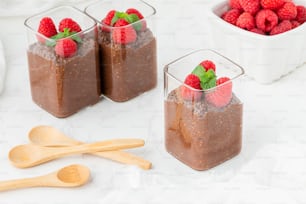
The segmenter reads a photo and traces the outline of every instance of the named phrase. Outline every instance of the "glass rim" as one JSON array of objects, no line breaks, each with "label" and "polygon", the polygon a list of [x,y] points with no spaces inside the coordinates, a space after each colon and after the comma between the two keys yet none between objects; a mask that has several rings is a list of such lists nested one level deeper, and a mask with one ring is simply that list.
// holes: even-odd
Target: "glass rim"
[{"label": "glass rim", "polygon": [[[66,8],[74,10],[80,13],[80,14],[85,16],[92,20],[93,24],[94,25],[87,27],[89,28],[83,29],[81,31],[67,37],[66,38],[70,38],[76,35],[84,33],[89,31],[93,29],[94,29],[97,24],[95,20],[90,16],[86,14],[81,10],[73,6],[63,5],[61,6],[53,7],[53,8],[45,10],[28,17],[28,18],[25,19],[24,24],[28,29],[37,34],[41,37],[42,37],[51,41],[57,41],[55,40],[47,37],[41,34],[36,30],[30,26],[29,26],[28,22],[30,19],[43,14],[47,12],[54,11],[59,9]],[[66,39],[65,38],[61,38],[64,39]]]},{"label": "glass rim", "polygon": [[[210,92],[214,90],[218,87],[221,87],[232,82],[234,80],[245,74],[244,68],[230,59],[219,53],[214,50],[210,49],[199,49],[188,53],[172,61],[164,66],[164,74],[175,80],[181,84],[181,86],[184,86],[194,91],[199,92]],[[224,83],[217,85],[214,87],[207,89],[203,90],[205,89],[199,90],[201,89],[196,89],[184,83],[185,82],[181,80],[176,77],[168,71],[171,64],[172,64],[179,61],[180,60],[193,54],[202,51],[208,51],[218,55],[219,56],[227,60],[236,66],[241,70],[241,72],[233,77],[229,80]]]},{"label": "glass rim", "polygon": [[[156,10],[155,7],[154,7],[150,4],[145,1],[141,0],[136,0],[143,3],[152,9],[152,13],[151,13],[148,15],[144,16],[144,18],[143,19],[139,19],[139,20],[135,22],[125,26],[119,26],[122,28],[130,26],[135,24],[146,20],[147,19],[148,19],[156,14]],[[107,25],[102,23],[102,20],[104,19],[97,19],[90,14],[88,13],[88,9],[91,7],[96,5],[99,4],[104,3],[100,1],[99,1],[97,2],[96,2],[92,4],[85,7],[84,12],[98,23],[101,25],[105,26],[107,28],[114,28],[113,26]]]}]

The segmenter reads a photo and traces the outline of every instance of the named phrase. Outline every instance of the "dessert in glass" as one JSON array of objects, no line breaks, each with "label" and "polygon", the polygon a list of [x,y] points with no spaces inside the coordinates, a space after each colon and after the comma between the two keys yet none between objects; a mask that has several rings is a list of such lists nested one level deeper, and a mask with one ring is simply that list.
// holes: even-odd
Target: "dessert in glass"
[{"label": "dessert in glass", "polygon": [[157,83],[157,66],[156,43],[156,39],[153,32],[153,27],[152,18],[155,14],[155,9],[151,6],[143,1],[133,0],[129,1],[121,0],[116,1],[110,0],[106,0],[88,6],[84,11],[98,21],[99,29],[100,66],[101,72],[101,87],[102,93],[105,97],[117,102],[124,102],[136,97],[141,94],[154,88]]},{"label": "dessert in glass", "polygon": [[166,65],[164,69],[165,94],[164,99],[165,121],[165,142],[166,150],[177,159],[194,169],[199,170],[204,170],[209,169],[228,160],[237,155],[241,151],[242,139],[242,125],[243,105],[235,93],[235,82],[244,72],[240,66],[215,51],[202,49],[195,51],[180,58]]},{"label": "dessert in glass", "polygon": [[41,13],[28,18],[25,22],[27,29],[29,44],[27,50],[29,74],[31,88],[32,100],[43,109],[55,116],[61,118],[67,117],[77,112],[84,107],[97,103],[100,99],[101,93],[100,84],[99,55],[97,39],[96,22],[91,18],[76,8],[68,6],[61,6]]}]

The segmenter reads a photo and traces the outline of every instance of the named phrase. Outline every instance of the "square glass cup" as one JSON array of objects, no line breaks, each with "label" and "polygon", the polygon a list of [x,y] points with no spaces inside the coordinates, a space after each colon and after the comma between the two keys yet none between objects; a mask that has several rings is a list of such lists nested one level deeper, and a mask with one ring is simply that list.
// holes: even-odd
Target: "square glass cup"
[{"label": "square glass cup", "polygon": [[[164,95],[165,127],[165,146],[167,151],[177,159],[194,169],[199,170],[206,170],[224,162],[237,155],[241,151],[242,137],[242,126],[243,104],[235,94],[235,82],[244,72],[243,68],[229,59],[212,50],[201,49],[188,54],[177,59],[165,66],[164,71]],[[203,60],[210,60],[216,64],[216,74],[218,77],[227,77],[231,80],[206,90],[199,90],[191,87],[184,83],[184,80],[187,75],[192,73],[193,69],[199,65]]]},{"label": "square glass cup", "polygon": [[[143,1],[137,0],[105,0],[89,5],[84,12],[93,17],[97,22],[99,26],[99,42],[100,54],[101,86],[102,94],[113,101],[118,102],[123,102],[131,99],[156,87],[157,83],[157,68],[156,39],[154,33],[154,25],[152,18],[156,13],[155,8]],[[124,13],[131,8],[137,9],[142,14],[143,18],[140,17],[137,21],[130,21],[128,25],[124,25],[116,24],[117,21],[112,18],[114,22],[110,24],[103,20],[110,11],[114,10],[123,13],[114,15],[119,18],[122,18],[128,21],[128,16]],[[129,17],[133,14],[130,12]]]},{"label": "square glass cup", "polygon": [[[32,98],[35,103],[42,108],[56,117],[62,118],[67,117],[77,112],[84,107],[97,103],[100,99],[101,93],[100,84],[99,53],[97,39],[96,23],[93,19],[74,7],[66,6],[61,6],[43,12],[27,18],[24,23],[27,29],[28,41],[27,53],[29,74]],[[58,26],[63,18],[70,18],[79,24],[82,30],[78,32],[73,33],[69,36],[64,36],[60,39],[49,38],[38,32],[41,19],[47,17],[52,19],[59,34]],[[76,50],[70,55],[66,55],[68,49],[76,45]]]}]

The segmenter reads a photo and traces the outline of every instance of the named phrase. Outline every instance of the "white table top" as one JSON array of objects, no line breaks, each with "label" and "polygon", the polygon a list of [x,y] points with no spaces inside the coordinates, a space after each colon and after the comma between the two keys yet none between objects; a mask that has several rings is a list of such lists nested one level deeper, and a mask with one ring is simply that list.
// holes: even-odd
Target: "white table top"
[{"label": "white table top", "polygon": [[[246,77],[243,80],[243,94],[239,95],[244,104],[243,147],[240,155],[225,163],[207,171],[200,172],[192,170],[176,160],[166,152],[164,147],[163,102],[163,66],[172,60],[192,50],[209,46],[209,30],[204,29],[207,21],[201,8],[206,6],[209,0],[200,1],[150,0],[158,12],[156,17],[158,44],[158,87],[148,93],[126,103],[115,103],[105,100],[66,119],[57,119],[39,108],[31,101],[26,54],[26,35],[23,23],[25,16],[0,17],[0,38],[4,44],[7,69],[5,88],[0,98],[0,180],[11,179],[41,175],[75,162],[86,165],[92,170],[92,179],[86,186],[74,189],[36,188],[0,193],[0,203],[45,204],[83,203],[92,204],[100,203],[123,204],[154,204],[167,202],[181,204],[205,203],[214,204],[261,203],[284,203],[297,204],[306,203],[306,90],[306,65],[271,85],[261,85]],[[28,142],[27,135],[31,128],[40,124],[51,125],[77,139],[89,142],[118,137],[138,137],[146,140],[146,147],[130,151],[153,162],[153,169],[146,172],[136,167],[124,165],[87,155],[63,158],[30,169],[17,169],[10,164],[7,157],[8,152],[13,146]],[[83,9],[84,2],[75,6]]]}]

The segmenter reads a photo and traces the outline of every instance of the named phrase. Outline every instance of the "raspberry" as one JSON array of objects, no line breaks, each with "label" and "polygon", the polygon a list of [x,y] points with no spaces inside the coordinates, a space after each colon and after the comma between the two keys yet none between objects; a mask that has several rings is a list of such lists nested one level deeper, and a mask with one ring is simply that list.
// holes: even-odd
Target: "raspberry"
[{"label": "raspberry", "polygon": [[105,18],[102,20],[102,23],[106,25],[111,26],[111,22],[116,12],[115,10],[110,10],[112,11],[109,11]]},{"label": "raspberry", "polygon": [[55,50],[56,54],[60,56],[65,58],[70,57],[71,57],[76,53],[77,49],[77,43],[70,38],[66,38],[58,40],[55,46]]},{"label": "raspberry", "polygon": [[230,101],[232,97],[232,83],[228,77],[221,77],[216,81],[217,86],[214,91],[206,93],[206,100],[211,104],[219,108],[227,105]]},{"label": "raspberry", "polygon": [[143,19],[144,18],[142,14],[136,9],[132,8],[130,8],[126,10],[126,13],[129,14],[136,14],[137,15],[139,19]]},{"label": "raspberry", "polygon": [[255,22],[254,18],[250,13],[246,12],[245,12],[241,14],[237,20],[236,25],[241,28],[243,29],[250,30],[254,28],[255,26]]},{"label": "raspberry", "polygon": [[237,20],[241,13],[238,9],[232,9],[224,13],[222,17],[225,21],[234,25],[236,25]]},{"label": "raspberry", "polygon": [[[41,19],[39,24],[38,33],[39,33],[49,38],[57,34],[57,31],[55,25],[53,21],[50,17],[45,17]],[[43,43],[46,41],[41,37],[37,36],[38,40]]]},{"label": "raspberry", "polygon": [[[136,9],[132,8],[130,8],[126,10],[126,13],[130,15],[130,14],[134,14],[137,15],[140,20],[144,18],[142,14]],[[145,20],[142,20],[140,23],[142,24],[138,26],[140,27],[136,26],[134,28],[138,31],[142,31],[146,30],[147,26],[147,24]]]},{"label": "raspberry", "polygon": [[270,35],[274,35],[282,33],[292,29],[292,25],[290,21],[289,20],[285,20],[283,21],[276,26],[271,30]]},{"label": "raspberry", "polygon": [[306,8],[304,6],[300,5],[299,5],[295,7],[297,8],[297,13],[296,20],[301,24],[303,24],[306,20]]},{"label": "raspberry", "polygon": [[278,16],[271,10],[267,9],[263,9],[258,12],[255,19],[256,19],[256,27],[265,32],[270,32],[278,23]]},{"label": "raspberry", "polygon": [[265,32],[258,28],[254,28],[249,31],[252,32],[259,34],[265,35]]},{"label": "raspberry", "polygon": [[292,26],[292,30],[293,29],[299,26],[300,24],[298,21],[294,20],[291,21]]},{"label": "raspberry", "polygon": [[[193,90],[192,89],[188,87],[189,86],[191,87],[195,89],[202,90],[199,77],[193,74],[189,74],[186,78],[184,82],[184,83],[185,85],[183,85],[180,87],[181,94],[183,99],[188,100],[197,100],[201,98],[202,92]],[[189,85],[187,86],[184,86],[186,85]]]},{"label": "raspberry", "polygon": [[134,42],[137,38],[137,34],[133,27],[134,26],[129,26],[129,24],[126,20],[122,19],[120,19],[115,23],[114,27],[118,27],[113,29],[112,38],[115,43],[122,44],[126,44]]},{"label": "raspberry", "polygon": [[64,32],[64,29],[67,28],[69,29],[69,32],[78,32],[82,31],[82,30],[78,23],[77,23],[73,20],[70,18],[65,18],[61,20],[59,24],[59,30],[60,32]]},{"label": "raspberry", "polygon": [[242,10],[242,8],[239,2],[239,0],[229,0],[229,4],[230,8],[235,9]]},{"label": "raspberry", "polygon": [[260,2],[262,7],[265,9],[269,9],[274,10],[279,9],[285,2],[285,0],[261,0],[261,2]]},{"label": "raspberry", "polygon": [[259,0],[239,0],[239,2],[242,7],[244,11],[250,13],[251,15],[255,15],[260,9],[260,4]]},{"label": "raspberry", "polygon": [[204,60],[206,61],[203,61],[199,64],[206,70],[204,71],[209,71],[207,70],[212,69],[215,73],[216,67],[215,65],[212,61],[208,60]]},{"label": "raspberry", "polygon": [[292,20],[296,18],[297,14],[297,9],[294,3],[290,2],[286,2],[279,10],[278,8],[277,14],[280,20]]}]

